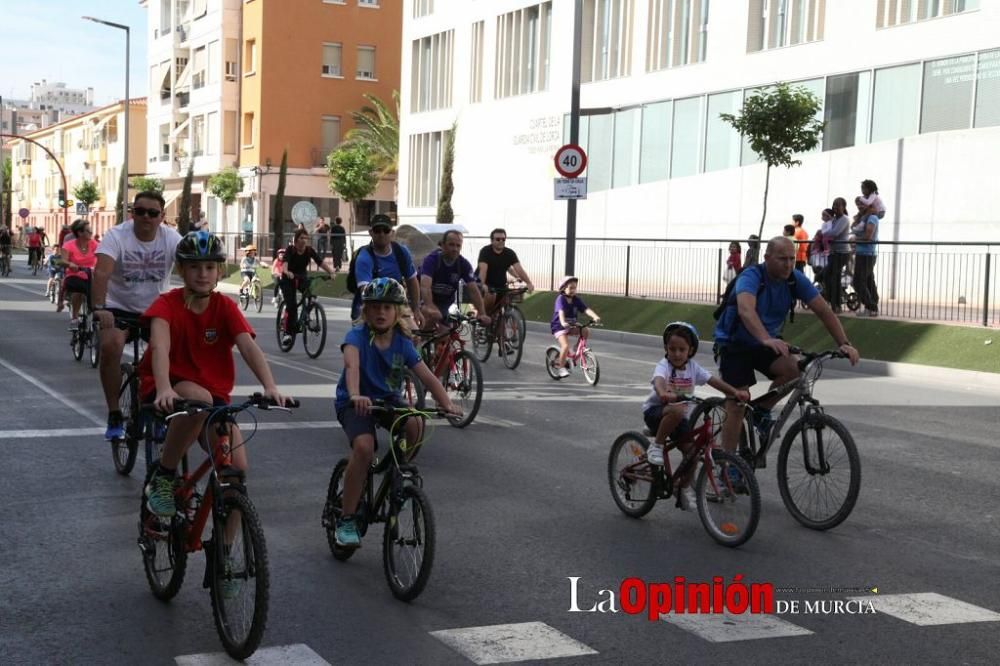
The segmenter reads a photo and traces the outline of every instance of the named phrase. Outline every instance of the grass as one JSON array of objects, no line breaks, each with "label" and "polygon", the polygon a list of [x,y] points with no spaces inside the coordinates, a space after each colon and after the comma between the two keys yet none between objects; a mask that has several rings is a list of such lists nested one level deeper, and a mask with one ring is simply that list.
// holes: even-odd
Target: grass
[{"label": "grass", "polygon": [[[314,283],[313,287],[315,295],[337,298],[351,298],[352,294],[346,289],[346,272],[336,273],[331,281],[318,281]],[[257,275],[261,281],[266,294],[273,287],[273,280],[269,268],[257,268]],[[233,269],[223,281],[232,284],[239,285],[242,280],[237,265],[227,265],[227,269]],[[310,276],[327,275],[322,271],[310,272]]]}]

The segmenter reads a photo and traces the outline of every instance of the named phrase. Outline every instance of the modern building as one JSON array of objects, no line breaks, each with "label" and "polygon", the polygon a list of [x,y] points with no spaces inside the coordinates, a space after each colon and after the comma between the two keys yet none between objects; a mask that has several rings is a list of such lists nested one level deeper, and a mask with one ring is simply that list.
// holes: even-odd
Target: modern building
[{"label": "modern building", "polygon": [[[853,200],[862,179],[875,179],[888,209],[880,237],[886,240],[1000,240],[1000,194],[992,165],[1000,151],[1000,2],[973,0],[583,0],[580,143],[589,155],[587,199],[579,202],[578,236],[657,239],[745,237],[759,227],[766,167],[719,114],[739,112],[746,97],[781,80],[807,89],[819,98],[825,130],[816,149],[801,156],[801,167],[772,169],[765,235],[777,235],[793,213],[802,212],[811,231],[835,196]],[[480,235],[504,226],[510,235],[562,237],[566,229],[566,202],[554,201],[554,152],[569,139],[575,1],[528,1],[406,0],[404,7],[399,196],[401,221],[431,221],[436,211],[444,141],[455,124],[454,220]]]},{"label": "modern building", "polygon": [[[288,150],[288,168],[283,215],[290,228],[292,206],[303,199],[314,203],[320,217],[350,216],[327,184],[326,157],[353,126],[350,114],[366,105],[365,93],[391,103],[392,94],[399,86],[401,0],[318,0],[314,2],[287,2],[276,0],[141,0],[149,12],[150,105],[146,172],[165,181],[169,215],[176,215],[177,200],[189,164],[193,164],[195,205],[202,208],[213,230],[240,239],[270,231],[282,153]],[[236,201],[227,207],[209,193],[208,178],[227,167],[237,167],[245,186]],[[384,180],[363,208],[365,222],[370,212],[393,209],[394,180]]]},{"label": "modern building", "polygon": [[30,90],[29,108],[44,110],[55,110],[64,116],[78,115],[94,109],[94,89],[90,87],[83,89],[68,88],[66,83],[58,82],[50,83],[43,79],[32,84]]},{"label": "modern building", "polygon": [[[59,164],[66,176],[66,200],[75,200],[74,190],[86,180],[95,183],[100,196],[87,213],[71,207],[68,213],[69,220],[88,215],[97,234],[115,224],[115,207],[121,182],[121,170],[124,163],[124,138],[125,104],[118,102],[24,135],[28,139],[40,144],[51,152],[58,164],[39,146],[24,139],[15,139],[8,142],[12,163],[12,210],[26,209],[31,212],[26,219],[14,218],[15,225],[42,226],[52,240],[67,216],[58,201],[59,191],[64,189]],[[129,173],[143,173],[146,151],[145,138],[146,98],[131,99],[129,106]]]}]

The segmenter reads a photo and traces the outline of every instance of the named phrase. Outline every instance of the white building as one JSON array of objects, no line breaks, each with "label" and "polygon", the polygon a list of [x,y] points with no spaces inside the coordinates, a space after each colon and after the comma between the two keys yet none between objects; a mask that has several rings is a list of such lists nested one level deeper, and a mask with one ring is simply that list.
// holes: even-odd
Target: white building
[{"label": "white building", "polygon": [[27,103],[28,108],[46,111],[56,110],[60,115],[60,119],[88,112],[94,109],[94,90],[91,86],[85,89],[68,88],[65,82],[56,82],[50,83],[43,79],[39,82],[32,83],[30,91],[30,98]]},{"label": "white building", "polygon": [[[794,212],[805,214],[809,231],[835,196],[853,199],[863,178],[875,179],[888,209],[882,240],[1000,240],[1000,188],[995,187],[996,157],[1000,152],[1000,1],[989,0],[584,0],[581,107],[593,110],[581,122],[580,142],[589,154],[589,198],[579,203],[579,237],[680,238],[734,238],[758,231],[766,170],[718,113],[736,113],[754,88],[783,81],[802,85],[820,97],[827,126],[820,147],[802,157],[801,167],[772,170],[766,235],[778,234]],[[571,85],[573,0],[500,0],[407,0],[405,5],[399,191],[400,221],[432,221],[436,209],[444,134],[457,122],[454,220],[481,235],[500,225],[512,236],[564,236],[567,204],[553,200],[554,151],[567,140]]]}]

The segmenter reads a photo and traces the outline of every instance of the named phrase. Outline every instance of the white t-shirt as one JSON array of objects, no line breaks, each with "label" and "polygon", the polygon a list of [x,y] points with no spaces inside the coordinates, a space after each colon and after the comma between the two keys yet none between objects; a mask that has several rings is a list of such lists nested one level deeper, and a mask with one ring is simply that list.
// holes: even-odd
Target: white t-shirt
[{"label": "white t-shirt", "polygon": [[103,237],[96,253],[108,256],[114,260],[115,266],[108,284],[105,307],[136,313],[143,313],[159,295],[169,289],[170,274],[173,266],[176,247],[181,238],[177,231],[163,224],[159,226],[154,240],[145,243],[135,237],[133,220],[129,220],[112,228]]},{"label": "white t-shirt", "polygon": [[[711,373],[705,369],[692,359],[681,369],[674,368],[664,356],[656,365],[651,383],[655,382],[655,377],[660,377],[666,380],[669,389],[681,397],[693,396],[695,387],[706,384],[712,377]],[[662,404],[659,397],[654,388],[643,404],[643,412],[654,406]],[[695,403],[689,401],[686,405],[686,416],[689,417],[694,408]]]}]

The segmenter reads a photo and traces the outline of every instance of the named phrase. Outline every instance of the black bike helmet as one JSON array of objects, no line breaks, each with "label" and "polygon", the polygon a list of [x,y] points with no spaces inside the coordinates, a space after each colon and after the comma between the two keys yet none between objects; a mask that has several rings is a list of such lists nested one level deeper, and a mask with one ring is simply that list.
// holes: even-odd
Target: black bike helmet
[{"label": "black bike helmet", "polygon": [[226,258],[222,243],[215,235],[207,231],[193,231],[184,236],[176,247],[175,258],[178,263],[185,262],[225,262]]},{"label": "black bike helmet", "polygon": [[663,331],[663,343],[666,346],[670,337],[676,333],[680,333],[688,342],[691,348],[690,357],[692,357],[696,354],[699,344],[699,333],[694,325],[684,321],[675,321],[666,325]]},{"label": "black bike helmet", "polygon": [[391,278],[385,277],[378,277],[367,283],[363,289],[361,295],[362,301],[366,303],[371,302],[378,302],[405,305],[407,301],[405,290],[399,282]]}]

